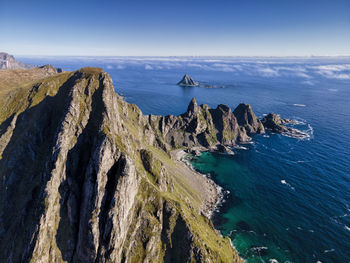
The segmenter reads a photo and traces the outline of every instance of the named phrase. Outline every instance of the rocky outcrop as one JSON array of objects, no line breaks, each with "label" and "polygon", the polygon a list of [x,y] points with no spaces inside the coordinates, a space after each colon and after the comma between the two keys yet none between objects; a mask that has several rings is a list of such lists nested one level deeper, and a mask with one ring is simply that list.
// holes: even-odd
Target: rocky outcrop
[{"label": "rocky outcrop", "polygon": [[3,69],[22,69],[31,68],[32,66],[26,64],[21,62],[19,62],[11,55],[7,53],[1,52],[0,53],[0,70]]},{"label": "rocky outcrop", "polygon": [[214,110],[205,105],[198,106],[193,98],[186,113],[179,116],[144,116],[136,105],[127,103],[115,93],[110,76],[99,68],[85,68],[74,72],[64,72],[11,89],[7,96],[0,96],[0,145],[1,149],[0,164],[0,262],[242,262],[228,239],[219,235],[203,212],[204,195],[194,188],[181,174],[176,162],[170,157],[169,150],[180,146],[225,144],[231,145],[248,139],[245,128],[240,126],[230,108],[221,104]]},{"label": "rocky outcrop", "polygon": [[253,111],[251,105],[247,104],[241,103],[236,108],[233,113],[237,119],[238,124],[243,127],[244,127],[248,134],[253,134],[257,133],[260,134],[264,133],[264,127],[260,120],[257,117]]},{"label": "rocky outcrop", "polygon": [[199,106],[194,97],[189,104],[187,111],[183,114],[178,116],[149,116],[149,125],[161,133],[160,139],[164,141],[164,145],[169,145],[173,148],[185,147],[190,149],[197,146],[209,149],[216,149],[218,145],[227,146],[234,146],[251,140],[250,135],[264,133],[264,128],[261,122],[255,115],[252,110],[250,105],[240,105],[232,112],[228,106],[224,105],[220,105],[215,109],[211,109],[208,105],[204,104]]},{"label": "rocky outcrop", "polygon": [[40,66],[39,68],[44,70],[48,72],[50,74],[54,74],[61,73],[64,71],[60,68],[56,68],[51,65],[47,64],[47,65]]},{"label": "rocky outcrop", "polygon": [[179,81],[177,85],[187,87],[199,86],[199,83],[195,81],[187,74],[186,73],[180,82]]},{"label": "rocky outcrop", "polygon": [[304,138],[309,137],[309,135],[297,129],[290,127],[289,127],[285,125],[291,124],[295,124],[295,121],[288,119],[282,119],[279,114],[270,113],[264,117],[261,121],[265,128],[265,129],[275,133],[277,133],[296,138]]},{"label": "rocky outcrop", "polygon": [[280,115],[272,113],[267,114],[262,120],[262,122],[266,129],[267,129],[273,132],[279,133],[288,132],[288,128],[285,126],[283,125],[288,123],[288,121],[281,118]]}]

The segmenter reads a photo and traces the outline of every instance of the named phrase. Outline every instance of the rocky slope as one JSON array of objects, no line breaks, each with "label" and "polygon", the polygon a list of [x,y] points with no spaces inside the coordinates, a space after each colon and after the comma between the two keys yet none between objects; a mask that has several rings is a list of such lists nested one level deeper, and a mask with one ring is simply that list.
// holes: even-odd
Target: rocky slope
[{"label": "rocky slope", "polygon": [[[99,68],[86,68],[73,72],[58,73],[50,68],[17,72],[15,83],[8,82],[6,93],[0,93],[0,237],[0,262],[242,262],[228,238],[224,238],[216,231],[207,215],[216,199],[217,191],[206,178],[194,173],[171,157],[174,150],[197,147],[215,149],[250,140],[250,135],[264,132],[264,128],[249,105],[241,104],[233,112],[225,104],[212,109],[206,105],[197,105],[195,98],[191,101],[186,112],[178,116],[145,116],[136,105],[127,103],[115,93],[110,76]],[[31,72],[37,77],[28,78]]]},{"label": "rocky slope", "polygon": [[0,70],[3,69],[22,69],[31,68],[32,66],[26,64],[18,61],[13,57],[15,56],[9,55],[10,54],[4,52],[0,52]]},{"label": "rocky slope", "polygon": [[40,79],[60,73],[63,70],[52,67],[51,65],[44,65],[44,66],[27,69],[0,70],[0,97],[6,95],[10,92],[12,92],[17,89],[24,87],[30,83],[35,84]]},{"label": "rocky slope", "polygon": [[199,106],[192,100],[187,112],[179,117],[144,116],[136,105],[127,103],[114,92],[112,81],[108,74],[97,68],[86,68],[75,72],[65,72],[12,87],[9,94],[0,96],[0,171],[2,176],[0,186],[0,262],[242,262],[228,239],[221,237],[205,214],[206,195],[200,192],[193,183],[205,185],[207,179],[200,177],[191,179],[184,177],[178,163],[171,158],[170,150],[185,145],[214,145],[219,142],[233,144],[235,139],[243,140],[247,138],[244,129],[238,127],[235,117],[228,108],[221,106],[214,110],[204,105]]}]

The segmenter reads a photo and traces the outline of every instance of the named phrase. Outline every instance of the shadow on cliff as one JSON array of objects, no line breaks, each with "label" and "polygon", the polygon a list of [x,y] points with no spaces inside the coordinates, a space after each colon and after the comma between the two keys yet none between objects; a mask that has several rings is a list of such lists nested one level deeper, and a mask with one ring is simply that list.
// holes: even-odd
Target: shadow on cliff
[{"label": "shadow on cliff", "polygon": [[[54,167],[55,161],[52,157],[53,149],[55,146],[55,141],[64,116],[67,111],[67,106],[70,102],[72,98],[69,94],[71,88],[79,77],[75,74],[64,83],[60,87],[56,95],[52,96],[47,96],[38,104],[32,107],[28,108],[18,116],[12,136],[3,153],[0,162],[0,170],[2,173],[0,205],[2,216],[0,223],[0,232],[1,236],[0,249],[0,262],[8,262],[10,256],[13,262],[29,262],[32,256],[38,233],[41,217],[45,212],[46,207],[45,196],[45,188],[48,182],[51,178],[51,172]],[[13,115],[3,122],[4,127],[10,123],[13,117]]]},{"label": "shadow on cliff", "polygon": [[181,263],[186,261],[191,256],[190,252],[191,248],[191,240],[189,234],[190,232],[186,224],[186,223],[179,214],[176,220],[175,226],[171,232],[171,228],[172,230],[170,219],[172,216],[172,212],[168,208],[166,202],[163,205],[163,228],[161,233],[161,237],[162,243],[166,245],[164,257],[164,262],[168,262]]},{"label": "shadow on cliff", "polygon": [[6,120],[1,123],[0,128],[0,137],[6,132],[12,121],[15,116],[15,114],[12,114],[11,116],[6,119]]},{"label": "shadow on cliff", "polygon": [[[92,159],[93,154],[97,146],[99,138],[103,134],[99,134],[100,127],[102,123],[103,117],[102,115],[104,108],[102,104],[102,88],[98,88],[92,96],[91,112],[89,114],[88,122],[83,131],[79,136],[74,147],[68,152],[66,166],[66,179],[59,185],[59,192],[61,197],[60,204],[60,222],[58,226],[56,237],[56,241],[62,255],[63,260],[70,262],[72,262],[74,254],[76,250],[79,232],[81,205],[83,198],[83,188],[88,166]],[[97,172],[93,169],[92,169],[92,174]],[[96,177],[95,173],[92,177]]]},{"label": "shadow on cliff", "polygon": [[[105,108],[103,102],[103,83],[100,79],[99,87],[92,96],[92,103],[87,125],[77,139],[75,146],[68,152],[66,166],[66,179],[60,184],[59,191],[61,197],[60,204],[60,222],[57,230],[56,241],[62,255],[63,260],[70,262],[76,261],[80,262],[95,262],[96,258],[101,256],[101,245],[106,247],[109,242],[111,223],[108,217],[108,213],[113,199],[121,169],[125,166],[125,158],[121,157],[114,164],[107,173],[107,180],[98,218],[99,218],[99,247],[96,248],[91,235],[92,230],[89,221],[97,219],[93,212],[94,206],[97,196],[97,173],[93,163],[98,158],[97,153],[105,136],[101,129]],[[84,200],[88,200],[86,204],[83,208]]]}]

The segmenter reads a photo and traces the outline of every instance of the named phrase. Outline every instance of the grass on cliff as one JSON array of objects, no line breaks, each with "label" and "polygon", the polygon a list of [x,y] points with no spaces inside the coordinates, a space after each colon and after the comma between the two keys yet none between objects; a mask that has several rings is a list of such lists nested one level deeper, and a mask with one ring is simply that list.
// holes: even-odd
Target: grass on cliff
[{"label": "grass on cliff", "polygon": [[[131,229],[135,229],[137,225],[141,224],[135,244],[130,245],[133,249],[131,262],[141,262],[146,256],[147,244],[151,238],[157,236],[159,230],[156,226],[160,223],[157,214],[162,203],[166,201],[172,205],[176,211],[176,216],[181,216],[194,237],[193,241],[195,245],[208,253],[208,257],[212,258],[214,262],[241,262],[238,256],[233,249],[228,238],[223,238],[217,233],[209,219],[199,213],[203,201],[197,191],[189,183],[178,168],[178,164],[172,160],[168,153],[154,146],[146,146],[147,150],[145,160],[142,159],[137,150],[133,153],[128,149],[138,149],[143,141],[145,142],[144,138],[140,138],[142,129],[140,123],[141,111],[134,105],[123,102],[118,102],[119,112],[123,119],[126,130],[130,132],[126,135],[131,139],[126,141],[120,134],[113,134],[107,124],[102,128],[104,133],[112,138],[122,151],[133,155],[138,173],[146,176],[141,178],[136,207],[136,216],[134,216]],[[14,113],[19,113],[30,107],[38,104],[47,96],[54,96],[58,90],[68,79],[72,73],[63,73],[39,81],[18,83],[11,88],[1,89],[5,93],[11,91],[10,97],[0,102],[0,124]],[[168,180],[168,191],[161,191],[159,184],[161,172],[164,166]],[[161,252],[152,262],[162,262],[165,251],[161,239],[155,244]],[[91,68],[81,69],[81,73],[93,74],[100,73],[101,69]],[[172,236],[174,232],[176,221],[175,216],[171,220],[168,235]],[[91,102],[82,97],[80,107],[84,108]],[[45,199],[45,210],[50,205]],[[131,141],[131,145],[126,145],[127,141]],[[131,240],[131,232],[127,239]]]},{"label": "grass on cliff", "polygon": [[9,85],[6,89],[1,89],[2,93],[0,93],[0,124],[9,117],[14,114],[18,114],[22,112],[28,108],[28,107],[32,107],[38,104],[46,98],[46,96],[53,96],[57,94],[58,90],[68,79],[72,75],[69,73],[62,73],[55,76],[48,77],[42,80],[32,82],[28,83],[22,83],[17,86]]},{"label": "grass on cliff", "polygon": [[217,262],[242,262],[236,251],[232,248],[230,239],[227,237],[223,238],[215,229],[210,219],[200,214],[199,211],[203,200],[201,200],[196,190],[191,187],[176,169],[176,163],[163,151],[151,146],[149,148],[155,157],[153,158],[158,158],[165,166],[169,176],[171,176],[174,186],[173,191],[159,192],[163,199],[172,201],[175,205],[179,214],[183,217],[191,231],[195,237],[194,241],[197,246],[202,248],[210,253],[212,258],[216,258]]}]

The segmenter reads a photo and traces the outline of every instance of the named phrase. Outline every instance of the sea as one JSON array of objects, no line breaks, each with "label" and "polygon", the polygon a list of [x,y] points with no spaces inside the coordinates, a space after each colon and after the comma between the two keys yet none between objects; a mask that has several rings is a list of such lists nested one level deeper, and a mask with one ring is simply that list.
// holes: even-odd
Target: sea
[{"label": "sea", "polygon": [[[214,108],[219,104],[229,105],[233,109],[241,102],[250,104],[259,118],[271,112],[280,114],[284,118],[296,120],[294,127],[302,131],[307,135],[302,138],[295,138],[269,133],[253,136],[251,142],[234,148],[234,155],[228,155],[206,152],[195,158],[189,157],[192,166],[198,171],[210,177],[224,189],[224,199],[213,216],[214,225],[224,236],[229,236],[241,256],[248,262],[323,262],[350,262],[350,57],[290,57],[286,58],[242,57],[17,57],[21,61],[34,65],[52,64],[65,70],[74,70],[87,66],[101,67],[112,76],[115,91],[124,97],[126,101],[137,104],[144,114],[166,115],[171,114],[180,114],[186,111],[189,102],[194,96],[199,104],[205,103]],[[211,87],[181,87],[175,84],[187,73],[197,81]]]}]

